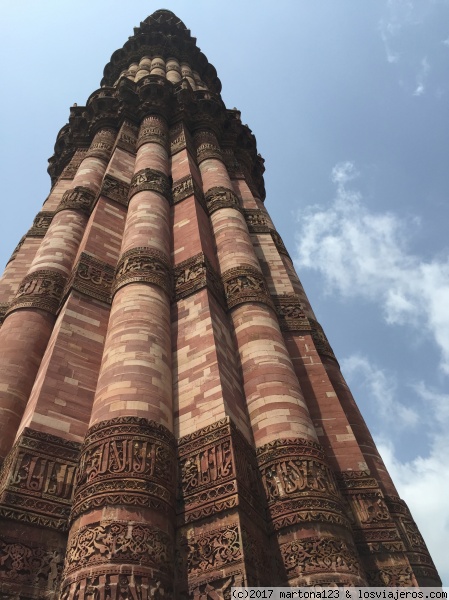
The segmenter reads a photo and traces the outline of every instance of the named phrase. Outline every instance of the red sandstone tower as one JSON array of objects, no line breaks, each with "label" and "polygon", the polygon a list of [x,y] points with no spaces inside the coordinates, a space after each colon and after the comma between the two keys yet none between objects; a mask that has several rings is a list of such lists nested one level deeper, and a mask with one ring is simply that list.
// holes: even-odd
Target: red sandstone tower
[{"label": "red sandstone tower", "polygon": [[263,160],[257,153],[255,139],[235,110],[225,109],[216,72],[183,24],[171,11],[161,10],[146,19],[106,66],[100,88],[89,97],[85,107],[71,107],[69,123],[60,130],[49,170],[53,182],[50,195],[11,257],[0,284],[0,463],[0,599],[147,600],[154,598],[209,600],[229,598],[232,585],[315,585],[436,586],[441,584],[423,540],[404,502],[399,497],[340,371],[337,360],[315,316],[280,237],[264,207]]}]

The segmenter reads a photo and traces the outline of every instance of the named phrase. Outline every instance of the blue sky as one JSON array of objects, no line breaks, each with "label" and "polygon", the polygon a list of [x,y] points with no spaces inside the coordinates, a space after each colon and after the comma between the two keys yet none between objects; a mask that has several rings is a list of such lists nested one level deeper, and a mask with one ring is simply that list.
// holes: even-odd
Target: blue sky
[{"label": "blue sky", "polygon": [[449,0],[322,0],[315,2],[302,0],[258,1],[172,0],[164,5],[147,0],[76,2],[22,0],[3,2],[0,44],[3,92],[0,96],[2,205],[0,265],[4,265],[48,194],[47,158],[52,155],[57,132],[67,121],[70,104],[82,105],[99,85],[104,65],[144,18],[158,8],[170,8],[184,21],[221,77],[225,105],[238,108],[256,136],[260,152],[266,161],[267,208],[296,263],[296,268],[401,494],[412,510],[447,586],[449,582],[448,540],[449,536],[449,241],[448,237],[449,197],[448,139],[449,125]]}]

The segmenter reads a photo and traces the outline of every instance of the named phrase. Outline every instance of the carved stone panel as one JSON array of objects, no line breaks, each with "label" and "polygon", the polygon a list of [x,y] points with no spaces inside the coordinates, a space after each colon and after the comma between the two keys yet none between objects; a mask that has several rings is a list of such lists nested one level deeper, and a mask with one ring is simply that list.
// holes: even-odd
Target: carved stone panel
[{"label": "carved stone panel", "polygon": [[129,568],[125,567],[120,569],[116,566],[116,569],[110,568],[104,569],[107,573],[102,572],[95,574],[89,574],[77,579],[69,578],[64,582],[59,600],[79,600],[84,593],[84,600],[129,600],[176,600],[173,594],[172,586],[169,581],[162,582],[159,578],[146,571],[133,567]]},{"label": "carved stone panel", "polygon": [[218,210],[224,208],[233,208],[240,211],[241,210],[240,201],[236,194],[230,189],[221,186],[217,186],[209,189],[205,194],[205,198],[207,209],[209,215]]},{"label": "carved stone panel", "polygon": [[367,571],[367,577],[368,585],[374,587],[414,587],[414,580],[412,570],[408,565],[397,565],[397,566],[387,567],[373,571]]},{"label": "carved stone panel", "polygon": [[207,286],[220,303],[224,306],[224,292],[222,283],[220,277],[213,268],[210,262],[203,253],[200,253],[178,264],[174,270],[174,281],[175,299],[177,301],[190,295]]},{"label": "carved stone panel", "polygon": [[129,197],[129,201],[137,193],[141,191],[153,191],[163,195],[166,199],[170,199],[171,195],[171,186],[168,177],[163,173],[154,169],[147,168],[139,171],[133,175],[130,186]]},{"label": "carved stone panel", "polygon": [[128,206],[128,198],[130,186],[126,183],[108,174],[104,178],[100,193],[102,195],[107,197],[124,206]]},{"label": "carved stone panel", "polygon": [[111,291],[115,270],[113,266],[101,261],[90,255],[82,252],[67,285],[64,294],[65,295],[72,289],[109,304],[111,301]]},{"label": "carved stone panel", "polygon": [[222,153],[218,144],[215,134],[211,131],[203,131],[197,132],[194,136],[194,140],[196,145],[197,153],[197,158],[198,164],[207,159],[213,158],[217,159],[222,160]]},{"label": "carved stone panel", "polygon": [[194,537],[184,540],[187,556],[186,558],[189,577],[194,578],[204,574],[210,571],[215,571],[223,569],[239,563],[243,561],[243,554],[242,543],[238,523],[232,523],[227,525]]},{"label": "carved stone panel", "polygon": [[280,327],[282,331],[310,331],[311,327],[305,313],[299,297],[294,294],[286,294],[282,295],[273,295],[272,297],[277,315],[279,320]]},{"label": "carved stone panel", "polygon": [[240,304],[248,302],[260,302],[272,306],[272,302],[269,294],[267,285],[262,274],[254,268],[249,266],[243,266],[230,269],[226,271],[222,274],[222,278],[228,307],[230,309]]},{"label": "carved stone panel", "polygon": [[160,286],[170,297],[171,293],[171,270],[167,259],[163,253],[157,250],[145,247],[138,247],[125,252],[120,259],[115,272],[115,280],[112,291],[113,295],[119,289],[125,285],[133,282],[144,283],[149,283]]},{"label": "carved stone panel", "polygon": [[0,516],[66,531],[73,495],[74,483],[80,448],[80,444],[67,441],[55,436],[26,428],[5,460],[0,476]]},{"label": "carved stone panel", "polygon": [[25,236],[29,237],[44,237],[52,220],[54,213],[49,211],[43,211],[38,213],[33,222],[32,226]]},{"label": "carved stone panel", "polygon": [[319,323],[313,319],[309,318],[309,322],[311,327],[312,337],[318,354],[330,357],[337,360],[331,346],[328,341],[323,329]]},{"label": "carved stone panel", "polygon": [[5,303],[0,303],[0,326],[1,326],[3,322],[6,315],[7,310],[9,306],[9,304]]},{"label": "carved stone panel", "polygon": [[283,254],[290,258],[289,254],[285,246],[281,237],[275,230],[271,230],[271,235],[277,249],[279,253]]},{"label": "carved stone panel", "polygon": [[96,199],[96,197],[90,189],[82,186],[78,186],[70,190],[67,190],[63,195],[61,201],[56,210],[56,212],[64,210],[78,210],[88,215],[90,214],[94,206]]},{"label": "carved stone panel", "polygon": [[133,126],[128,122],[128,124],[122,128],[118,136],[116,143],[117,147],[122,149],[132,154],[135,154],[137,140],[138,130],[137,128]]},{"label": "carved stone panel", "polygon": [[8,313],[20,308],[38,308],[46,311],[52,314],[56,314],[65,287],[66,277],[57,272],[49,270],[37,270],[25,277],[19,287],[15,297],[8,310]]},{"label": "carved stone panel", "polygon": [[64,169],[61,174],[61,179],[72,179],[76,174],[81,163],[84,159],[86,155],[88,148],[80,148],[76,150],[76,151],[73,157],[69,163]]},{"label": "carved stone panel", "polygon": [[263,211],[259,209],[244,209],[243,212],[247,223],[248,229],[250,233],[270,233],[271,231],[269,220]]},{"label": "carved stone panel", "polygon": [[152,507],[161,512],[170,513],[174,506],[175,464],[175,442],[171,433],[164,427],[152,421],[135,417],[121,417],[100,423],[90,429],[85,439],[80,461],[75,496],[71,518],[73,519],[82,513],[92,509],[107,505],[120,505]]},{"label": "carved stone panel", "polygon": [[204,210],[207,210],[204,195],[200,186],[196,182],[191,175],[189,175],[175,182],[174,181],[172,192],[172,200],[174,204],[180,202],[189,196],[194,195],[196,200],[200,203]]},{"label": "carved stone panel", "polygon": [[168,136],[166,132],[166,127],[165,122],[156,116],[146,118],[140,129],[136,150],[146,143],[156,143],[162,145],[166,150],[168,145]]}]

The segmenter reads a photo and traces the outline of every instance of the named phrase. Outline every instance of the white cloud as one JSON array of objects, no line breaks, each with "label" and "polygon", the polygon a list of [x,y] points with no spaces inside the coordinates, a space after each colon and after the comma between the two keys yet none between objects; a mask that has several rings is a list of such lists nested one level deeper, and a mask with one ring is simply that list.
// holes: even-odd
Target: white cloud
[{"label": "white cloud", "polygon": [[[354,164],[348,161],[336,165],[332,172],[332,178],[337,188],[336,197],[329,207],[310,206],[300,215],[297,242],[298,267],[313,269],[321,273],[329,289],[339,292],[344,297],[362,297],[381,306],[387,323],[413,326],[429,336],[437,345],[441,354],[441,368],[449,375],[449,260],[449,255],[427,261],[409,251],[406,224],[392,212],[375,213],[364,206],[361,194],[347,185],[358,176]],[[416,221],[411,220],[407,223],[412,228],[417,226]]]},{"label": "white cloud", "polygon": [[426,81],[430,68],[430,66],[426,57],[424,57],[420,63],[420,67],[417,74],[416,79],[416,87],[413,93],[416,96],[420,96],[424,94],[425,90],[425,85]]}]

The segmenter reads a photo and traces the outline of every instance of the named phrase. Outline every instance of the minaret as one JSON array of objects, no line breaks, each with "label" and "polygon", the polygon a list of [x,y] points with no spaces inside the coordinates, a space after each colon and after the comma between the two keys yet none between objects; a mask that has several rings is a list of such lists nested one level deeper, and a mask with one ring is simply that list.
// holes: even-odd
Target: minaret
[{"label": "minaret", "polygon": [[400,499],[339,369],[339,365],[301,285],[289,255],[264,206],[263,160],[257,152],[255,138],[236,110],[227,109],[220,96],[221,84],[215,71],[184,24],[171,11],[159,10],[145,20],[106,66],[101,84],[84,105],[71,107],[69,123],[60,130],[49,169],[53,186],[34,222],[13,253],[0,282],[0,462],[0,597],[13,599],[114,600],[160,598],[210,600],[229,598],[232,585],[439,586],[441,581],[406,504]]}]

